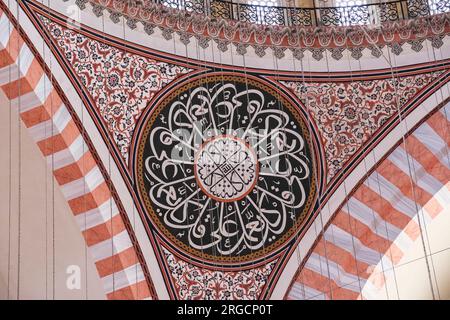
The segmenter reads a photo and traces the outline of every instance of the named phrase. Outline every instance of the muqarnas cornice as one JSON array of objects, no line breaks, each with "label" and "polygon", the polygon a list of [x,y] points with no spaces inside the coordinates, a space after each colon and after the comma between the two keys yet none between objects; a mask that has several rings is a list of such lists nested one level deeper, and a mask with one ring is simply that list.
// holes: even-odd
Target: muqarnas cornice
[{"label": "muqarnas cornice", "polygon": [[155,28],[159,28],[164,39],[171,40],[174,34],[178,34],[183,44],[187,45],[195,37],[200,47],[207,48],[212,39],[216,44],[218,49],[223,52],[230,50],[230,44],[235,46],[237,54],[244,55],[248,52],[247,47],[252,46],[257,57],[264,57],[268,48],[272,49],[273,55],[280,60],[285,56],[286,49],[291,50],[293,57],[299,60],[304,59],[304,51],[309,51],[313,59],[319,61],[323,59],[325,51],[330,51],[332,59],[339,60],[343,57],[344,50],[350,52],[350,57],[359,60],[363,55],[363,50],[369,50],[372,57],[379,58],[383,55],[381,50],[387,46],[394,55],[399,55],[403,52],[405,43],[414,51],[419,53],[425,46],[423,41],[429,41],[432,47],[439,48],[443,45],[443,38],[450,34],[450,13],[444,13],[431,16],[399,21],[389,22],[376,25],[339,26],[333,27],[275,26],[256,24],[211,17],[166,7],[146,0],[139,6],[129,1],[119,0],[76,0],[76,4],[83,10],[88,9],[88,3],[96,17],[102,16],[106,10],[110,15],[111,22],[118,23],[123,16],[129,29],[136,29],[139,22],[148,35],[154,34]]}]

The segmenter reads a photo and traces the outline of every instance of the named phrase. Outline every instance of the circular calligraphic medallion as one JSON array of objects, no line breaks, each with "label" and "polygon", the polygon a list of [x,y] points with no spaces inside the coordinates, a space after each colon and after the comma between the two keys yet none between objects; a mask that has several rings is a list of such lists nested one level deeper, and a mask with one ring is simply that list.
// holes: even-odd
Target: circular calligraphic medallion
[{"label": "circular calligraphic medallion", "polygon": [[258,166],[257,157],[251,146],[249,146],[242,140],[236,137],[222,136],[218,136],[208,141],[201,146],[194,160],[194,172],[196,176],[197,183],[205,194],[218,201],[229,202],[239,200],[248,194],[253,188],[257,182]]},{"label": "circular calligraphic medallion", "polygon": [[311,210],[316,192],[316,187],[313,177],[315,168],[311,154],[311,138],[305,121],[298,109],[282,94],[264,80],[251,76],[214,73],[185,82],[166,95],[144,120],[136,142],[136,153],[133,159],[138,190],[150,222],[164,238],[186,255],[211,264],[241,265],[254,262],[278,251],[298,233]]}]

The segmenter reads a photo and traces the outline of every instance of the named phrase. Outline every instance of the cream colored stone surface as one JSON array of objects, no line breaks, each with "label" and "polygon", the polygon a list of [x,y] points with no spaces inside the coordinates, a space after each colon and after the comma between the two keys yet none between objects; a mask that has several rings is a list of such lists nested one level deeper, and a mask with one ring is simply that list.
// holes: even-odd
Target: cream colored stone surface
[{"label": "cream colored stone surface", "polygon": [[[0,222],[0,299],[105,299],[103,289],[94,264],[86,249],[84,240],[69,207],[37,146],[28,133],[15,110],[10,110],[9,103],[0,91]],[[79,266],[81,273],[81,288],[69,290],[66,285],[68,275],[65,270],[72,265]],[[20,253],[18,249],[20,241]]]}]

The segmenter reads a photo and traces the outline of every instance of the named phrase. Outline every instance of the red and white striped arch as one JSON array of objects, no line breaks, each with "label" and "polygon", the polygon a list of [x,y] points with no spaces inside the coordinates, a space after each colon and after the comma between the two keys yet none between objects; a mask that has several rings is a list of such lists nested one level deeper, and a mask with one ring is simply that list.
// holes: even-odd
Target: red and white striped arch
[{"label": "red and white striped arch", "polygon": [[[55,176],[72,209],[94,258],[109,298],[146,298],[151,296],[151,283],[145,278],[145,266],[134,237],[129,231],[126,214],[130,209],[123,210],[118,197],[114,197],[112,185],[120,189],[117,179],[110,183],[92,150],[88,148],[89,143],[82,134],[72,111],[61,93],[51,84],[35,54],[14,29],[6,16],[2,13],[0,29],[10,30],[7,35],[0,35],[0,85],[14,106],[21,106],[21,117],[44,154],[54,166]],[[374,178],[369,178],[335,214],[323,237],[316,243],[311,255],[305,261],[304,266],[288,295],[290,299],[329,298],[358,298],[370,286],[380,286],[376,276],[376,267],[381,261],[387,266],[397,262],[409,243],[418,235],[416,219],[393,205],[399,194],[387,195],[386,190],[377,192],[369,187],[374,185]],[[425,202],[427,194],[435,196],[431,189],[423,188],[420,178],[416,185],[425,191],[419,194],[418,202],[427,214],[441,212],[439,201]],[[279,298],[284,296],[288,285],[298,267],[295,262],[287,267],[277,285],[281,287],[271,297]],[[345,182],[348,192],[361,180],[364,175],[356,173]],[[376,172],[377,187],[383,173],[389,176],[390,171],[381,165]],[[427,112],[428,108],[418,108],[415,121],[420,121]],[[403,198],[411,200],[411,194],[405,187],[398,189]],[[405,134],[394,128],[393,133],[385,141]],[[399,212],[405,216],[393,217],[388,211],[390,207],[396,209],[392,213]],[[338,201],[330,201],[330,215],[334,210]],[[26,18],[20,22],[28,33],[32,28],[27,28]],[[95,139],[86,123],[85,129]],[[407,143],[407,153],[414,154]],[[109,154],[106,148],[99,156]],[[429,175],[427,164],[421,164]],[[378,228],[380,224],[387,225],[387,229]],[[120,28],[111,26],[111,30],[123,30]],[[158,269],[156,261],[151,267]],[[143,248],[144,242],[139,239],[139,243]],[[93,24],[101,21],[92,19]],[[383,147],[384,153],[390,147]],[[389,161],[395,164],[395,157]],[[342,188],[335,193],[343,193]],[[354,185],[347,182],[353,179]],[[152,272],[153,280],[158,281]],[[379,198],[375,204],[374,196]],[[325,223],[329,218],[324,216]],[[34,44],[35,39],[30,35]],[[9,74],[16,78],[9,78]],[[312,241],[316,240],[316,233]]]},{"label": "red and white striped arch", "polygon": [[36,50],[24,38],[4,4],[0,1],[0,88],[9,100],[12,108],[20,108],[20,117],[46,159],[77,221],[96,266],[103,285],[106,296],[110,299],[147,299],[155,297],[153,286],[143,261],[139,246],[129,227],[130,223],[105,170],[93,148],[90,139],[81,127],[76,115],[61,91],[49,77],[44,65]]},{"label": "red and white striped arch", "polygon": [[384,271],[398,264],[404,254],[420,235],[421,230],[418,219],[426,224],[441,214],[450,214],[450,103],[449,101],[427,120],[415,129],[407,138],[394,148],[376,168],[356,189],[330,220],[322,236],[318,238],[310,254],[303,262],[287,294],[286,299],[353,299],[370,298],[371,294],[382,288],[385,282]]}]

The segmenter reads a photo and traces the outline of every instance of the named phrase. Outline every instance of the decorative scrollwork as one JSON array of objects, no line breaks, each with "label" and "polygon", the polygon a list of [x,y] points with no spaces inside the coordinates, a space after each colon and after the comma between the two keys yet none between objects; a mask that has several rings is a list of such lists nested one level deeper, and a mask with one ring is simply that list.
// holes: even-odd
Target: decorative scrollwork
[{"label": "decorative scrollwork", "polygon": [[311,9],[295,8],[289,8],[288,12],[288,16],[290,20],[290,24],[294,26],[311,26],[313,25],[313,21],[312,14],[313,10]]},{"label": "decorative scrollwork", "polygon": [[237,8],[238,8],[238,16],[240,21],[248,22],[253,23],[261,23],[258,13],[258,6],[249,5],[243,4],[239,4]]},{"label": "decorative scrollwork", "polygon": [[233,10],[232,5],[231,3],[215,0],[211,0],[210,3],[210,15],[215,18],[232,19],[233,19]]},{"label": "decorative scrollwork", "polygon": [[242,264],[262,258],[278,250],[299,230],[312,208],[316,187],[313,177],[314,167],[308,130],[304,119],[294,106],[261,79],[249,78],[241,74],[225,75],[216,73],[194,80],[190,80],[159,104],[145,123],[138,144],[138,150],[135,159],[137,181],[141,199],[144,201],[148,216],[152,223],[166,239],[189,255],[211,263],[224,261]]},{"label": "decorative scrollwork", "polygon": [[448,12],[450,11],[450,1],[446,0],[431,0],[429,1],[430,9],[432,14],[437,14],[441,13]]},{"label": "decorative scrollwork", "polygon": [[381,4],[378,11],[379,19],[380,22],[396,21],[400,19],[398,4],[394,2],[395,3],[389,3]]},{"label": "decorative scrollwork", "polygon": [[369,12],[369,6],[356,6],[352,7],[344,7],[339,9],[343,12],[342,16],[343,18],[342,25],[360,25],[367,24],[375,22],[371,20],[371,16]]},{"label": "decorative scrollwork", "polygon": [[378,2],[362,5],[335,7],[304,8],[270,5],[252,4],[229,0],[147,0],[162,4],[167,7],[179,9],[200,14],[208,14],[212,17],[234,20],[251,23],[260,24],[286,26],[338,26],[361,25],[397,21],[402,19],[422,17],[446,12],[450,12],[450,0],[400,0],[388,2]]},{"label": "decorative scrollwork", "polygon": [[180,0],[158,0],[161,4],[167,7],[171,8],[180,9],[184,9]]},{"label": "decorative scrollwork", "polygon": [[263,22],[266,24],[271,25],[285,25],[285,19],[284,12],[283,8],[277,7],[261,7],[261,17],[263,18]]}]

